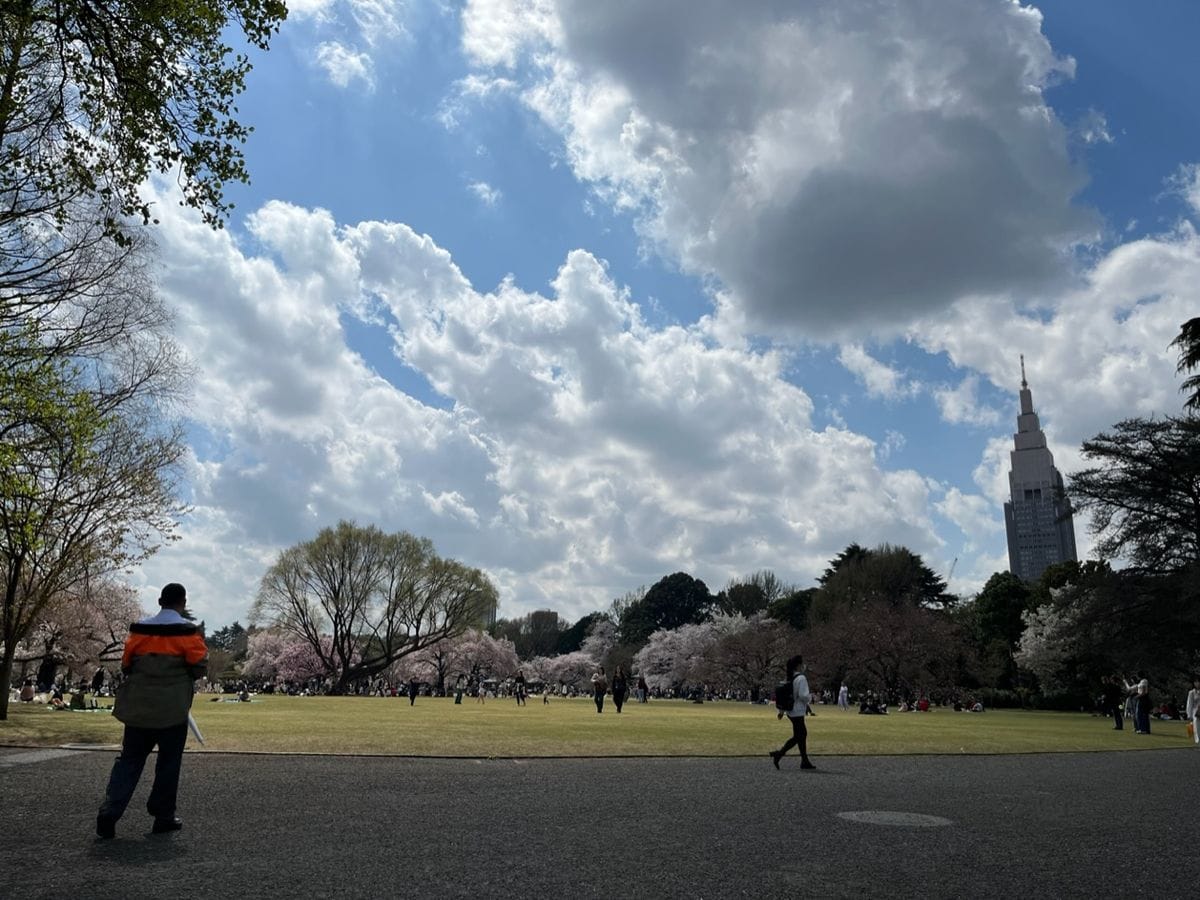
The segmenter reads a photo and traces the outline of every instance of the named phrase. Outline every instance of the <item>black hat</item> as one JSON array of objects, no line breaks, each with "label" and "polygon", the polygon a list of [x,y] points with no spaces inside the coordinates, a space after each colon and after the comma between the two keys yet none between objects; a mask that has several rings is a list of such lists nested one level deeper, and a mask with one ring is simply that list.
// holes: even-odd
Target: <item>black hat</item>
[{"label": "black hat", "polygon": [[186,602],[186,591],[183,585],[178,583],[169,583],[163,587],[161,594],[158,601],[160,606],[174,606],[182,604]]}]

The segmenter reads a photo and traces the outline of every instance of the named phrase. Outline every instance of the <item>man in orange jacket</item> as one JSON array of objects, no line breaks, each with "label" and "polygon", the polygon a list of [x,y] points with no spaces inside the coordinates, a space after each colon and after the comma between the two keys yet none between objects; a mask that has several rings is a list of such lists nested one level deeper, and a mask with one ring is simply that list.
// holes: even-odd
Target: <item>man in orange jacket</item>
[{"label": "man in orange jacket", "polygon": [[208,651],[198,626],[184,617],[187,593],[182,585],[175,583],[165,585],[158,601],[162,611],[131,625],[124,648],[122,670],[126,677],[117,691],[113,713],[125,726],[121,753],[115,761],[97,819],[96,834],[104,839],[115,837],[115,826],[129,803],[151,749],[158,747],[154,781],[146,808],[154,818],[153,833],[163,833],[180,830],[182,823],[175,815],[179,777],[188,729],[188,716],[194,693],[194,680],[204,675]]}]

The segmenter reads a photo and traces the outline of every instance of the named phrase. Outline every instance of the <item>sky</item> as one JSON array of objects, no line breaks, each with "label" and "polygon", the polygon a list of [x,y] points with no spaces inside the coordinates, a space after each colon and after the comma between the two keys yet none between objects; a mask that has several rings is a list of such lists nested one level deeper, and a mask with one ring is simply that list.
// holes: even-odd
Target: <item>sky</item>
[{"label": "sky", "polygon": [[[1151,4],[916,0],[813,2],[467,0],[297,0],[268,53],[256,53],[238,115],[255,129],[245,149],[251,184],[228,189],[236,208],[220,232],[180,207],[173,185],[154,184],[160,285],[195,373],[186,419],[190,450],[181,488],[190,510],[172,542],[130,576],[147,608],[164,582],[181,581],[210,628],[246,618],[262,575],[282,550],[343,519],[431,538],[437,552],[485,570],[500,590],[502,617],[550,607],[571,620],[679,570],[704,580],[712,591],[763,568],[805,588],[848,543],[907,545],[966,597],[1008,566],[1002,514],[1023,354],[1035,406],[1064,475],[1082,467],[1081,442],[1123,418],[1181,412],[1172,338],[1200,308],[1200,60],[1194,50],[1200,7],[1187,0]],[[1093,546],[1086,519],[1075,520],[1081,556]]]}]

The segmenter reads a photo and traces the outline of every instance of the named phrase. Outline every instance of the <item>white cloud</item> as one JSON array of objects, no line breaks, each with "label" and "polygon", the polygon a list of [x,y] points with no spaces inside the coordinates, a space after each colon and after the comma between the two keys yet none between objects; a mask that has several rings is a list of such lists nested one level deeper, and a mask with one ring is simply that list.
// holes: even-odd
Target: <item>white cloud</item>
[{"label": "white cloud", "polygon": [[373,62],[368,54],[356,51],[338,42],[327,42],[317,46],[316,61],[326,72],[332,82],[339,87],[345,88],[355,81],[361,81],[368,90],[373,90],[375,86]]},{"label": "white cloud", "polygon": [[1004,532],[1002,504],[990,498],[965,492],[956,487],[949,487],[935,506],[937,512],[954,524],[966,539],[962,543],[951,541],[952,548],[946,552],[946,569],[939,573],[948,578],[951,591],[965,597],[978,592],[992,573],[1009,569],[1006,550],[997,554],[988,552],[995,547],[1004,547],[1002,536]]},{"label": "white cloud", "polygon": [[1129,417],[1180,413],[1182,403],[1170,344],[1182,323],[1200,308],[1200,238],[1186,222],[1172,233],[1122,244],[1095,262],[1079,288],[1064,293],[1051,309],[1027,309],[1003,298],[975,298],[958,302],[950,310],[915,323],[909,338],[932,353],[946,353],[954,365],[981,374],[1012,397],[1012,407],[1001,413],[1015,422],[1020,376],[1019,356],[1024,355],[1033,401],[1063,472],[1079,467],[1079,443],[1117,421]]},{"label": "white cloud", "polygon": [[[508,280],[494,287],[471,284],[435,239],[395,222],[338,223],[330,213],[272,201],[247,218],[247,240],[199,226],[163,197],[163,289],[179,313],[179,336],[197,361],[190,515],[181,537],[140,572],[149,585],[182,579],[217,623],[243,616],[272,554],[342,517],[430,536],[440,551],[487,569],[501,587],[506,613],[548,605],[571,615],[602,607],[621,592],[682,568],[714,584],[762,567],[804,584],[849,542],[906,544],[943,572],[958,554],[954,589],[976,588],[1007,561],[997,552],[1011,435],[989,435],[973,477],[979,492],[932,482],[941,462],[930,456],[927,473],[886,467],[904,437],[889,431],[880,444],[850,430],[841,414],[852,399],[819,400],[832,427],[813,425],[814,407],[781,354],[748,343],[746,333],[843,335],[838,359],[877,398],[910,397],[930,386],[868,354],[871,336],[906,322],[906,340],[963,370],[963,381],[933,391],[945,421],[996,428],[1015,418],[1019,354],[1025,354],[1036,405],[1063,473],[1079,467],[1079,442],[1123,417],[1179,412],[1171,339],[1200,305],[1200,241],[1191,225],[1112,248],[1066,282],[1066,247],[1092,225],[1070,202],[1079,180],[1066,155],[1067,133],[1044,103],[1041,87],[1070,70],[1041,37],[1038,13],[1015,4],[964,3],[952,18],[931,2],[881,3],[828,13],[807,5],[749,7],[735,18],[715,2],[560,6],[547,0],[474,2],[463,12],[464,47],[484,69],[459,84],[460,100],[514,92],[561,134],[566,161],[600,201],[630,210],[648,244],[711,279],[714,313],[691,326],[654,328],[603,261],[582,249],[568,254],[545,296]],[[429,407],[383,379],[347,344],[346,319],[389,330],[399,360],[425,378],[449,408]],[[368,9],[402,11],[399,4],[307,3],[298,5],[318,29],[340,27],[337,44],[371,73],[370,45],[355,34]],[[1184,165],[1170,185],[1200,211],[1200,170]],[[983,377],[1012,398],[1000,412],[979,405]],[[962,530],[966,543],[938,535],[944,518]]]},{"label": "white cloud", "polygon": [[486,101],[494,96],[501,96],[514,92],[518,85],[510,79],[499,77],[487,77],[476,74],[471,74],[456,82],[452,93],[441,101],[437,115],[438,121],[448,130],[453,130],[459,127],[461,121],[467,114],[472,104]]},{"label": "white cloud", "polygon": [[[810,397],[786,381],[782,354],[715,345],[698,329],[649,327],[634,300],[611,279],[602,262],[582,250],[568,254],[546,297],[507,281],[485,293],[468,283],[445,250],[401,223],[337,224],[328,213],[273,201],[248,219],[260,255],[176,212],[165,214],[159,238],[163,262],[162,290],[178,312],[178,333],[198,366],[192,424],[203,452],[189,467],[190,515],[179,541],[148,562],[141,575],[148,584],[183,580],[211,622],[244,617],[259,579],[276,551],[343,517],[429,536],[439,551],[487,569],[499,583],[508,612],[550,604],[570,616],[605,606],[614,595],[683,568],[715,584],[762,567],[804,584],[850,541],[904,543],[918,552],[938,552],[928,481],[916,472],[880,469],[873,441],[842,428],[814,429]],[[382,379],[349,347],[341,322],[347,316],[388,324],[398,357],[453,403],[449,410],[426,406]]]},{"label": "white cloud", "polygon": [[303,26],[302,32],[314,39],[314,62],[326,73],[333,84],[345,89],[355,82],[361,82],[368,91],[375,89],[377,57],[383,48],[393,52],[398,43],[408,36],[405,21],[410,12],[409,3],[404,0],[297,0],[288,3],[289,18]]},{"label": "white cloud", "polygon": [[409,5],[405,0],[346,0],[345,4],[364,39],[374,46],[403,36],[406,32],[404,21]]},{"label": "white cloud", "polygon": [[880,459],[885,461],[890,458],[893,453],[904,448],[907,442],[905,436],[901,433],[892,429],[888,429],[885,434],[885,439],[880,448]]},{"label": "white cloud", "polygon": [[312,17],[326,17],[330,15],[331,7],[336,6],[337,0],[290,0],[287,4],[289,17],[299,18]]},{"label": "white cloud", "polygon": [[463,47],[469,55],[483,64],[490,66],[514,67],[530,41],[539,40],[556,43],[561,39],[561,30],[553,0],[471,0],[463,15]]},{"label": "white cloud", "polygon": [[881,362],[870,356],[860,344],[844,344],[840,347],[838,361],[861,381],[870,396],[891,400],[915,396],[921,389],[921,383],[907,380],[902,372]]},{"label": "white cloud", "polygon": [[979,379],[977,375],[967,375],[956,387],[943,386],[933,390],[933,395],[938,405],[942,419],[947,422],[955,424],[967,424],[981,426],[994,426],[1000,423],[1003,417],[998,410],[981,404],[978,398]]},{"label": "white cloud", "polygon": [[1004,525],[1000,507],[994,501],[977,494],[967,494],[952,486],[935,505],[936,510],[955,524],[969,539],[971,548],[975,550],[986,545],[988,539],[1004,530]]},{"label": "white cloud", "polygon": [[468,185],[469,190],[487,206],[495,206],[503,196],[501,191],[482,181],[473,182]]},{"label": "white cloud", "polygon": [[[976,298],[959,302],[948,311],[915,324],[910,338],[933,353],[946,353],[955,365],[978,373],[1009,393],[1012,405],[1000,414],[1015,426],[1020,378],[1019,356],[1023,353],[1034,404],[1058,468],[1067,477],[1087,464],[1081,454],[1081,442],[1129,417],[1180,414],[1182,403],[1171,344],[1181,324],[1200,307],[1200,238],[1186,222],[1173,232],[1122,244],[1097,260],[1080,288],[1065,293],[1052,309],[1026,310],[1007,300]],[[1011,433],[989,439],[973,478],[983,495],[997,505],[1007,500]],[[1090,519],[1076,516],[1076,544],[1083,559],[1091,552]]]},{"label": "white cloud", "polygon": [[1096,218],[1071,203],[1084,180],[1068,158],[1067,131],[1044,101],[1042,88],[1073,71],[1073,61],[1056,57],[1040,30],[1041,14],[1015,3],[963,2],[950,17],[935,0],[844,6],[762,4],[739,7],[736,17],[718,0],[595,4],[521,0],[473,0],[463,12],[464,49],[482,70],[499,68],[523,85],[523,100],[561,135],[572,170],[612,205],[636,212],[644,238],[693,272],[717,277],[753,327],[776,334],[782,327],[806,335],[885,329],[971,293],[1043,293],[1069,278],[1069,247],[1097,232]]},{"label": "white cloud", "polygon": [[1200,164],[1182,164],[1168,182],[1169,187],[1181,196],[1187,204],[1194,215],[1200,215]]},{"label": "white cloud", "polygon": [[1089,109],[1076,124],[1075,130],[1081,140],[1088,144],[1104,143],[1106,144],[1113,143],[1114,139],[1110,132],[1107,120],[1104,114],[1094,109]]},{"label": "white cloud", "polygon": [[1001,505],[1010,499],[1010,488],[1008,476],[1010,461],[1009,455],[1013,448],[1013,441],[1011,437],[996,437],[988,440],[981,454],[981,461],[972,472],[973,481],[993,504]]},{"label": "white cloud", "polygon": [[395,39],[405,34],[405,19],[408,12],[409,3],[404,0],[288,0],[289,17],[302,20],[308,19],[328,28],[353,29],[368,43],[373,46],[382,41]]}]

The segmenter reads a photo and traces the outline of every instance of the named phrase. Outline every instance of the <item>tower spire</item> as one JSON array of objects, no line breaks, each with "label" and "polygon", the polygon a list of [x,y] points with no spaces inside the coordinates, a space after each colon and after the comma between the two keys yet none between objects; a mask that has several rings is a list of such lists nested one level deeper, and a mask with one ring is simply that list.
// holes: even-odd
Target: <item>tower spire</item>
[{"label": "tower spire", "polygon": [[1032,401],[1032,393],[1028,386],[1024,357],[1021,353],[1020,411],[1010,458],[1010,501],[1005,504],[1005,520],[1011,572],[1028,581],[1036,580],[1048,565],[1077,558],[1071,509],[1063,496],[1063,479],[1054,462]]}]

